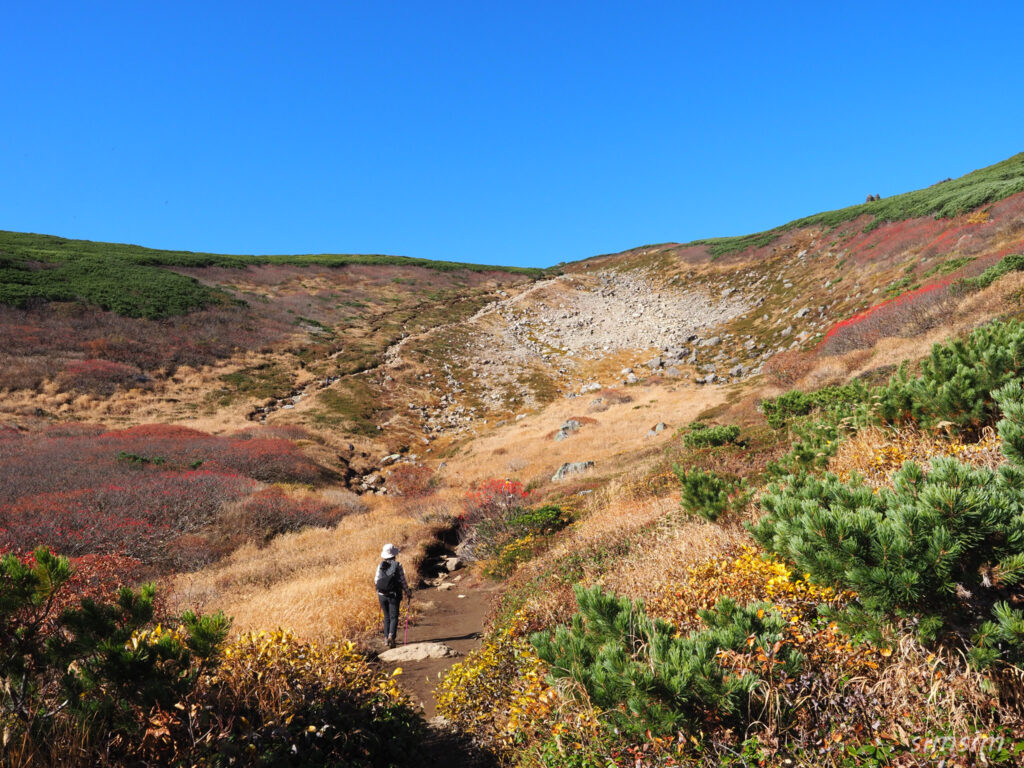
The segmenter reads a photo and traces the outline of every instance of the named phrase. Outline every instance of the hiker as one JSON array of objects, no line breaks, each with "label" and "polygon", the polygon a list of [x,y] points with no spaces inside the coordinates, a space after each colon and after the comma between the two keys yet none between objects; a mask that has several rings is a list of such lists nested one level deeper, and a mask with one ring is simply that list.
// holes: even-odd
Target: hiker
[{"label": "hiker", "polygon": [[398,625],[399,609],[402,593],[406,595],[407,600],[411,599],[412,592],[407,583],[403,567],[395,558],[400,551],[397,547],[389,543],[384,546],[381,553],[382,562],[378,566],[375,576],[375,584],[384,620],[384,634],[387,648],[395,648]]}]

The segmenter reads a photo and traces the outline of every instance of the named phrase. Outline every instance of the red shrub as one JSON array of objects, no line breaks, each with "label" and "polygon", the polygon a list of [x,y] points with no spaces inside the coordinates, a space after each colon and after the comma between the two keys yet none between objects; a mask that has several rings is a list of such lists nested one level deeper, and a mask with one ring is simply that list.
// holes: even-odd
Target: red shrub
[{"label": "red shrub", "polygon": [[114,393],[119,386],[127,387],[131,385],[137,386],[146,380],[137,367],[121,363],[97,359],[70,361],[58,378],[59,385],[67,389],[108,396]]},{"label": "red shrub", "polygon": [[326,527],[336,524],[342,516],[341,510],[320,500],[306,497],[298,498],[289,495],[279,488],[269,488],[255,494],[243,502],[240,507],[240,526],[244,533],[259,541],[266,541],[277,535],[299,530],[305,527]]},{"label": "red shrub", "polygon": [[392,470],[387,479],[387,487],[389,492],[406,498],[420,498],[430,495],[434,489],[432,483],[435,474],[433,470],[424,465],[406,464],[400,464]]},{"label": "red shrub", "polygon": [[211,522],[215,514],[226,502],[238,499],[254,489],[255,483],[245,478],[206,471],[178,473],[137,470],[131,484],[121,485],[110,484],[70,491],[39,493],[0,506],[0,551],[29,551],[43,544],[64,555],[105,554],[123,554],[149,562],[162,561],[163,549],[170,540],[183,533],[199,530]]},{"label": "red shrub", "polygon": [[490,479],[468,493],[464,502],[465,513],[458,518],[463,526],[469,526],[485,519],[494,519],[503,517],[513,510],[528,505],[530,498],[530,494],[519,481]]},{"label": "red shrub", "polygon": [[818,347],[818,351],[825,355],[838,355],[852,350],[869,348],[882,338],[900,335],[910,335],[923,332],[942,320],[942,314],[953,298],[950,286],[954,279],[950,278],[903,294],[895,298],[881,303],[836,324],[828,331]]},{"label": "red shrub", "polygon": [[800,350],[787,350],[774,355],[765,363],[764,372],[771,381],[781,386],[790,387],[809,373],[814,364],[813,354]]}]

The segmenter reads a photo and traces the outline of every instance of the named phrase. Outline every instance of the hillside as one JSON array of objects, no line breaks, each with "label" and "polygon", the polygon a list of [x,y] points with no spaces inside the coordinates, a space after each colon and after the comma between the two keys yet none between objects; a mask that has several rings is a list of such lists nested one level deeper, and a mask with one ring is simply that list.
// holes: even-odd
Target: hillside
[{"label": "hillside", "polygon": [[[24,555],[39,543],[72,557],[82,593],[110,596],[113,585],[158,578],[165,602],[152,609],[164,623],[187,609],[232,616],[228,689],[209,680],[157,708],[223,706],[225,721],[167,715],[147,754],[186,759],[184,733],[201,733],[210,750],[250,742],[270,761],[287,752],[283,740],[355,717],[363,756],[298,739],[323,759],[385,764],[387,739],[425,739],[451,759],[521,765],[835,765],[1016,764],[1024,739],[1019,669],[1024,535],[1019,491],[1020,393],[1007,385],[1024,375],[1024,160],[1024,155],[922,190],[810,216],[757,235],[645,246],[541,271],[374,256],[223,256],[0,232],[0,470],[0,549]],[[479,652],[428,667],[452,669],[435,693],[448,730],[424,724],[407,695],[428,696],[430,686],[388,677],[372,663],[378,608],[367,582],[383,541],[395,542],[423,588],[413,603],[414,637],[428,639],[438,612],[460,604],[432,589],[466,591],[473,606],[495,596]],[[247,654],[279,663],[273,697],[245,676]],[[324,716],[297,689],[336,692]],[[322,653],[320,671],[296,671],[289,658]],[[917,473],[901,464],[938,458],[958,461]],[[26,735],[20,764],[47,764]],[[936,740],[951,734],[977,737],[969,749]],[[462,561],[450,576],[439,559],[457,553]],[[270,641],[245,633],[283,627]],[[300,730],[273,729],[290,714]]]}]

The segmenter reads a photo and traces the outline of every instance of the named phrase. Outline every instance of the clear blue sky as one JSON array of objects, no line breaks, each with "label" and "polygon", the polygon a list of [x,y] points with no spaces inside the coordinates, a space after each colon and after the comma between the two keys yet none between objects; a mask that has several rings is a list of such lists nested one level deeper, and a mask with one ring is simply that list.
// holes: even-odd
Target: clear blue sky
[{"label": "clear blue sky", "polygon": [[758,231],[803,215],[863,201],[867,193],[895,194],[988,165],[1024,150],[1024,4],[920,2],[440,2],[49,2],[5,3],[0,34],[0,228],[179,249],[242,253],[369,252],[492,263],[547,265],[645,244]]}]

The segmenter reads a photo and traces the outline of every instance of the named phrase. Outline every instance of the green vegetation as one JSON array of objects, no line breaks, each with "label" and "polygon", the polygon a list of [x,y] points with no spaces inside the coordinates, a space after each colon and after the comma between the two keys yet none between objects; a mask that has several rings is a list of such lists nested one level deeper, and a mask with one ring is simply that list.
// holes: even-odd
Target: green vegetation
[{"label": "green vegetation", "polygon": [[748,497],[742,493],[745,484],[735,482],[715,472],[698,469],[687,470],[675,465],[674,470],[679,478],[682,488],[681,506],[685,512],[697,515],[712,523],[729,509],[738,509],[745,505]]},{"label": "green vegetation", "polygon": [[716,426],[709,426],[699,422],[690,425],[688,430],[683,437],[684,445],[691,448],[708,447],[715,447],[736,442],[740,432],[740,428],[734,425]]},{"label": "green vegetation", "polygon": [[377,402],[373,391],[368,382],[358,377],[348,377],[331,388],[321,391],[316,399],[323,407],[313,413],[313,418],[317,423],[328,426],[344,426],[354,433],[369,436],[376,436],[379,431],[373,420],[373,416],[377,409]]},{"label": "green vegetation", "polygon": [[793,390],[763,402],[761,407],[769,425],[777,429],[781,428],[794,418],[808,415],[815,411],[840,410],[851,404],[863,401],[867,395],[867,388],[861,383],[856,381],[846,385],[826,387],[810,393]]},{"label": "green vegetation", "polygon": [[971,467],[951,458],[933,458],[928,473],[915,463],[907,463],[893,476],[893,488],[874,489],[855,479],[846,484],[830,473],[821,478],[808,475],[795,476],[768,489],[760,501],[769,514],[751,529],[756,539],[769,550],[778,553],[817,582],[857,592],[859,601],[841,618],[878,640],[879,622],[888,617],[916,616],[919,637],[933,643],[941,632],[970,628],[972,659],[985,666],[1001,658],[1014,663],[1024,662],[1024,613],[1008,604],[1024,574],[1024,394],[1017,380],[994,395],[1006,412],[998,428],[1005,442],[1004,454],[1012,462],[998,471]]},{"label": "green vegetation", "polygon": [[865,215],[873,217],[868,230],[875,228],[886,222],[922,217],[949,218],[998,201],[1024,190],[1024,153],[1020,153],[1004,161],[951,180],[940,182],[924,189],[909,192],[878,200],[801,218],[766,232],[741,236],[713,238],[693,241],[692,245],[707,245],[710,253],[714,258],[752,248],[769,245],[784,232],[804,227],[819,226],[831,229]]},{"label": "green vegetation", "polygon": [[964,280],[964,284],[970,288],[981,289],[986,288],[1001,277],[1013,271],[1024,271],[1024,254],[1012,254],[1004,257],[1001,261],[987,269],[976,277]]},{"label": "green vegetation", "polygon": [[921,275],[924,280],[937,274],[942,275],[947,275],[959,269],[969,263],[975,260],[975,257],[966,256],[951,259],[932,266]]},{"label": "green vegetation", "polygon": [[227,294],[204,285],[194,278],[176,273],[165,268],[227,267],[234,268],[265,264],[342,268],[351,265],[415,266],[447,272],[464,270],[476,272],[497,271],[537,277],[544,273],[541,269],[490,266],[394,256],[347,254],[254,256],[155,250],[133,245],[74,240],[45,235],[0,231],[0,303],[20,307],[48,301],[82,301],[125,316],[155,319],[187,313],[209,305],[231,301]]},{"label": "green vegetation", "polygon": [[[718,661],[721,651],[744,650],[751,646],[770,650],[782,638],[783,618],[767,603],[741,607],[724,598],[713,609],[699,612],[707,628],[681,638],[668,622],[648,617],[643,603],[605,593],[598,585],[588,590],[578,586],[574,589],[580,609],[569,626],[559,626],[553,636],[539,632],[530,638],[540,658],[550,665],[550,676],[555,679],[566,678],[582,687],[592,703],[603,710],[609,726],[628,736],[643,737],[648,731],[657,735],[694,732],[705,719],[741,724],[746,713],[761,711],[764,690],[755,674],[730,674]],[[800,669],[801,655],[786,647],[777,657],[779,665],[791,676]]]},{"label": "green vegetation", "polygon": [[55,609],[73,574],[68,560],[39,549],[27,564],[9,553],[0,560],[0,720],[5,726],[5,748],[10,737],[22,733],[29,743],[43,744],[62,735],[61,728],[69,725],[98,734],[115,733],[131,738],[142,733],[148,723],[149,710],[172,708],[189,691],[214,659],[218,647],[227,635],[228,621],[221,613],[201,618],[190,612],[181,615],[182,631],[139,635],[154,617],[154,589],[150,584],[137,592],[122,588],[113,604],[86,599],[56,615]]},{"label": "green vegetation", "polygon": [[222,375],[219,379],[227,385],[226,391],[222,389],[220,402],[223,406],[231,403],[237,396],[242,396],[260,399],[286,396],[294,386],[292,378],[286,370],[276,363],[263,363],[231,373]]}]

